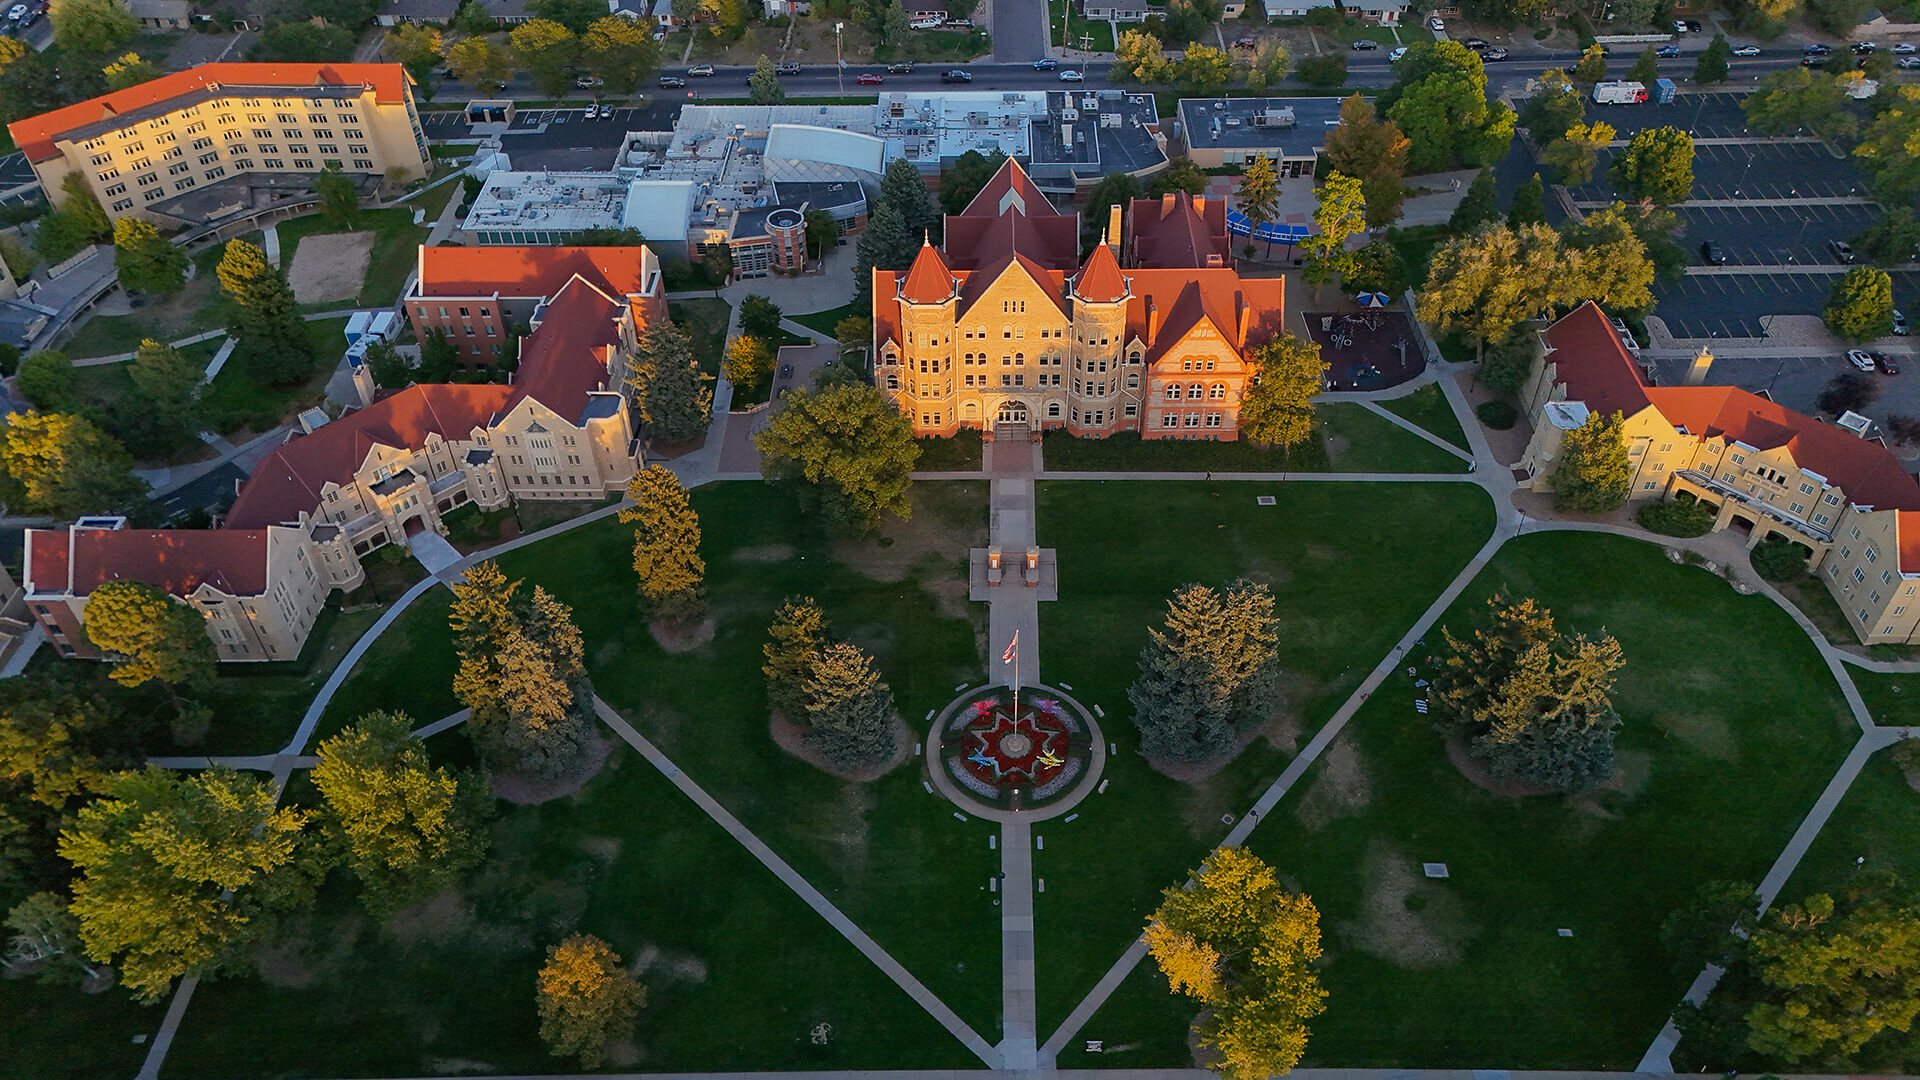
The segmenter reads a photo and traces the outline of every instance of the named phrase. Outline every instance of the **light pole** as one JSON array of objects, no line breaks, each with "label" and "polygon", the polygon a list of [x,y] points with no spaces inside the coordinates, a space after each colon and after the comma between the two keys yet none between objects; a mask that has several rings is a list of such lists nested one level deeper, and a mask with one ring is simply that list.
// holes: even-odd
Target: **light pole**
[{"label": "light pole", "polygon": [[836,46],[836,75],[839,94],[844,95],[844,63],[841,52],[841,34],[844,24],[843,22],[835,22],[834,27]]}]

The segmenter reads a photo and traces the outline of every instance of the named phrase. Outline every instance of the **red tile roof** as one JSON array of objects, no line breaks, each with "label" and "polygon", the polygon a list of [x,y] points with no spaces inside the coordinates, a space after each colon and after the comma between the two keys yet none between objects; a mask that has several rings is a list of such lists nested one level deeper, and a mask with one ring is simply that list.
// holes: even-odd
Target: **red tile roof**
[{"label": "red tile roof", "polygon": [[[69,530],[28,530],[31,559],[28,575],[36,592],[85,596],[103,584],[115,581],[135,581],[158,587],[185,598],[204,582],[230,595],[255,596],[266,592],[268,531],[262,529],[178,530],[116,530],[73,527]],[[72,547],[71,576],[69,580],[69,541]]]},{"label": "red tile roof", "polygon": [[612,295],[621,296],[644,293],[647,285],[643,278],[647,249],[642,246],[598,247],[420,247],[419,252],[419,292],[420,296],[463,297],[499,295],[511,297],[552,297],[575,274]]},{"label": "red tile roof", "polygon": [[1008,158],[962,212],[962,216],[996,217],[1002,213],[1001,202],[1009,192],[1016,194],[1027,215],[1056,214],[1054,207],[1015,159]]},{"label": "red tile roof", "polygon": [[954,269],[976,270],[1003,261],[1007,256],[1020,254],[1050,270],[1073,272],[1079,265],[1078,215],[1058,213],[1018,164],[1009,159],[961,214],[945,217],[944,252],[947,264]]},{"label": "red tile roof", "polygon": [[1110,303],[1121,299],[1127,294],[1127,285],[1109,244],[1097,244],[1074,284],[1074,293],[1077,298],[1094,303]]},{"label": "red tile roof", "polygon": [[310,434],[294,437],[263,459],[248,478],[226,520],[230,529],[249,529],[297,521],[300,512],[312,513],[319,504],[324,484],[347,484],[376,444],[409,450],[424,445],[427,434],[436,433],[449,440],[466,438],[504,410],[517,391],[512,386],[474,384],[437,385],[412,386],[368,407],[348,413]]},{"label": "red tile roof", "polygon": [[1590,410],[1608,414],[1618,412],[1630,418],[1649,404],[1639,369],[1598,305],[1589,300],[1545,330],[1545,341],[1553,351],[1547,361],[1557,366],[1556,383],[1568,387],[1567,398],[1585,403]]},{"label": "red tile roof", "polygon": [[1195,199],[1183,191],[1168,194],[1159,199],[1134,199],[1129,212],[1132,235],[1132,261],[1138,265],[1159,268],[1225,266],[1229,250],[1226,222],[1226,202],[1222,199]]},{"label": "red tile roof", "polygon": [[939,251],[923,240],[923,244],[907,273],[902,287],[901,298],[910,302],[932,304],[943,303],[953,297],[954,279]]},{"label": "red tile roof", "polygon": [[1284,319],[1284,278],[1243,279],[1233,269],[1134,269],[1123,271],[1133,292],[1127,307],[1128,337],[1136,336],[1148,343],[1147,362],[1152,363],[1172,348],[1204,317],[1214,325],[1228,342],[1241,350],[1261,344],[1282,327]]},{"label": "red tile roof", "polygon": [[221,86],[256,86],[371,85],[380,104],[396,104],[403,101],[409,78],[399,63],[208,63],[9,124],[10,135],[32,161],[39,162],[57,156],[56,139],[65,132],[200,91]]},{"label": "red tile roof", "polygon": [[522,342],[520,362],[510,397],[501,411],[506,412],[525,398],[533,398],[573,424],[580,420],[592,391],[608,389],[608,349],[621,342],[616,319],[622,304],[581,281],[573,279],[546,306],[540,326]]}]

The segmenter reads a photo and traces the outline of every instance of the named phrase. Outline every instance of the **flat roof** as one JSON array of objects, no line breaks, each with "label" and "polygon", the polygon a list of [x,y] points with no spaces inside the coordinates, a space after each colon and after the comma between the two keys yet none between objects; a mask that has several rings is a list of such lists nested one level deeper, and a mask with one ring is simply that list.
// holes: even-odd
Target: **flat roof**
[{"label": "flat roof", "polygon": [[589,229],[622,227],[629,189],[628,180],[605,172],[498,172],[491,173],[462,225],[462,230],[527,229],[567,232]]},{"label": "flat roof", "polygon": [[1157,139],[1158,117],[1152,94],[1090,89],[1046,92],[1047,113],[1034,124],[1030,159],[1036,179],[1048,178],[1055,171],[1048,166],[1066,166],[1076,177],[1089,178],[1120,172],[1133,173],[1162,165],[1168,160]]},{"label": "flat roof", "polygon": [[1338,125],[1342,98],[1232,98],[1181,99],[1178,114],[1187,145],[1193,149],[1226,148],[1271,150],[1286,158],[1311,159],[1324,147],[1330,130]]}]

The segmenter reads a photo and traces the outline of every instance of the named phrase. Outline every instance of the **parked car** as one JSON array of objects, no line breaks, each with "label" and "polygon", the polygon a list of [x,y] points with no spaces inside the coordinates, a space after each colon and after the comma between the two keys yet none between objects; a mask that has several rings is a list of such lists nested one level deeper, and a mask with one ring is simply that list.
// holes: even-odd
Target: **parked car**
[{"label": "parked car", "polygon": [[1058,73],[1058,81],[1067,82],[1082,82],[1084,78],[1083,72],[1076,70],[1063,70]]},{"label": "parked car", "polygon": [[1379,49],[1379,43],[1370,39],[1358,39],[1351,43],[1350,49],[1354,51],[1372,51]]},{"label": "parked car", "polygon": [[700,64],[690,68],[688,73],[690,76],[703,77],[711,77],[715,75],[715,69],[713,65],[709,64]]},{"label": "parked car", "polygon": [[1898,336],[1906,336],[1910,333],[1905,315],[1900,310],[1896,309],[1892,312],[1893,326],[1892,333]]},{"label": "parked car", "polygon": [[602,120],[613,118],[614,110],[614,106],[609,103],[600,105],[599,115]]},{"label": "parked car", "polygon": [[1427,26],[1430,31],[1437,32],[1445,32],[1445,26],[1444,21],[1438,16],[1431,16],[1427,22]]},{"label": "parked car", "polygon": [[910,74],[913,69],[911,63],[889,63],[885,69],[886,73],[893,74]]},{"label": "parked car", "polygon": [[862,73],[857,77],[856,82],[859,85],[881,85],[884,81],[882,76],[874,73]]},{"label": "parked car", "polygon": [[1899,58],[1896,62],[1899,67],[1903,69],[1912,69],[1920,66],[1920,56],[1904,56]]},{"label": "parked car", "polygon": [[1403,46],[1395,48],[1388,53],[1387,58],[1390,63],[1395,63],[1402,59],[1409,52],[1408,48]]},{"label": "parked car", "polygon": [[1469,38],[1462,42],[1465,48],[1476,52],[1485,50],[1490,47],[1490,43],[1484,39],[1476,38]]},{"label": "parked car", "polygon": [[1509,51],[1503,47],[1493,47],[1485,51],[1482,55],[1483,62],[1498,62],[1507,60],[1509,57]]},{"label": "parked car", "polygon": [[1258,44],[1255,38],[1248,36],[1244,36],[1235,40],[1233,47],[1241,49],[1256,49]]},{"label": "parked car", "polygon": [[28,8],[26,4],[14,4],[9,9],[6,16],[9,21],[18,21],[24,18],[28,12]]},{"label": "parked car", "polygon": [[1663,58],[1670,58],[1680,56],[1680,51],[1677,45],[1669,44],[1659,47],[1655,52],[1656,57]]},{"label": "parked car", "polygon": [[661,76],[657,81],[658,87],[670,89],[675,88],[683,88],[687,85],[684,78],[673,76]]},{"label": "parked car", "polygon": [[1058,67],[1058,59],[1051,57],[1045,57],[1033,62],[1032,67],[1036,70],[1052,70]]},{"label": "parked car", "polygon": [[1832,51],[1832,47],[1823,43],[1814,43],[1803,46],[1803,54],[1823,56],[1830,55]]},{"label": "parked car", "polygon": [[1896,375],[1900,374],[1900,367],[1896,359],[1888,354],[1880,353],[1871,354],[1875,365],[1883,375]]},{"label": "parked car", "polygon": [[1866,55],[1876,51],[1877,46],[1874,42],[1868,41],[1854,43],[1851,47],[1852,51],[1857,55]]},{"label": "parked car", "polygon": [[1828,241],[1828,247],[1838,263],[1849,264],[1855,262],[1855,256],[1849,244],[1841,240],[1836,239]]},{"label": "parked car", "polygon": [[1920,51],[1920,47],[1910,42],[1902,42],[1894,43],[1889,50],[1896,55],[1909,55]]},{"label": "parked car", "polygon": [[1672,24],[1673,32],[1677,34],[1683,34],[1687,32],[1687,24],[1682,20],[1674,20]]},{"label": "parked car", "polygon": [[960,69],[945,71],[941,76],[942,83],[972,83],[974,76],[970,72]]},{"label": "parked car", "polygon": [[1746,57],[1757,56],[1761,54],[1761,50],[1758,46],[1752,45],[1743,45],[1732,50],[1732,55],[1742,57]]},{"label": "parked car", "polygon": [[794,369],[791,363],[780,364],[778,375],[782,379],[791,379],[794,373]]},{"label": "parked car", "polygon": [[1869,372],[1874,371],[1876,366],[1873,356],[1864,350],[1853,349],[1847,351],[1846,358],[1854,367],[1862,371]]},{"label": "parked car", "polygon": [[1725,265],[1728,260],[1724,251],[1711,241],[1700,244],[1700,255],[1703,262],[1709,265]]},{"label": "parked car", "polygon": [[801,65],[796,62],[789,61],[781,63],[776,66],[776,73],[779,75],[797,75],[801,73],[802,69]]},{"label": "parked car", "polygon": [[1702,25],[1699,21],[1689,19],[1687,20],[1680,20],[1680,25],[1684,27],[1684,32],[1698,33],[1702,31]]}]

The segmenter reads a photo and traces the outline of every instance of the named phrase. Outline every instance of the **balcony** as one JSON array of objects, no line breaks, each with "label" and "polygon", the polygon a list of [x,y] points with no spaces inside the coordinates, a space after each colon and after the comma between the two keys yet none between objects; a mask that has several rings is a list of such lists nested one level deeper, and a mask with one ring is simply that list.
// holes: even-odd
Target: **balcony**
[{"label": "balcony", "polygon": [[384,517],[376,510],[363,515],[347,522],[342,526],[350,539],[359,539],[362,534],[375,528],[384,529]]},{"label": "balcony", "polygon": [[429,492],[436,497],[464,484],[467,479],[467,473],[462,469],[455,469],[440,477],[433,479],[429,484]]},{"label": "balcony", "polygon": [[1695,485],[1726,497],[1759,516],[1794,529],[1804,535],[1822,542],[1831,542],[1832,536],[1830,529],[1819,526],[1774,507],[1762,499],[1697,470],[1684,469],[1676,471],[1675,475]]}]

